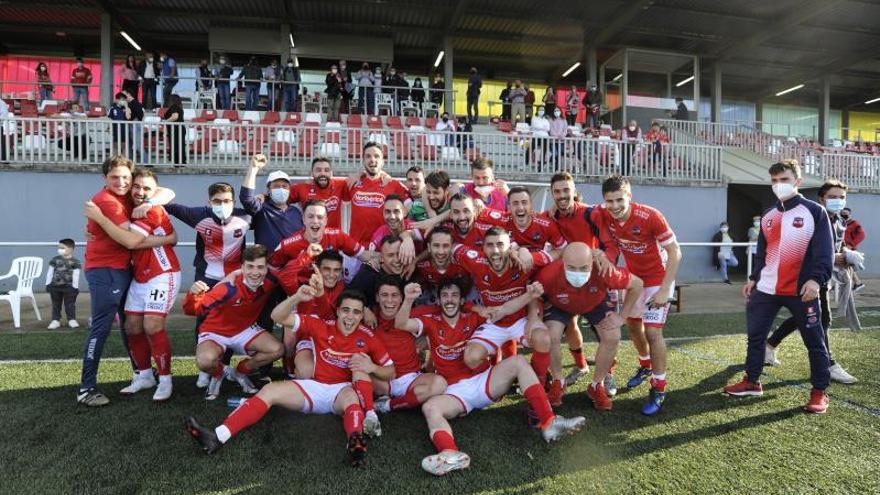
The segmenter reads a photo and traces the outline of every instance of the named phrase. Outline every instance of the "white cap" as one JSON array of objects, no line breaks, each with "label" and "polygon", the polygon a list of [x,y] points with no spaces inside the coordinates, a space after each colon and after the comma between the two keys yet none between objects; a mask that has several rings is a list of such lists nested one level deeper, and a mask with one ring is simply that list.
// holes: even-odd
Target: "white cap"
[{"label": "white cap", "polygon": [[290,183],[291,180],[288,174],[280,170],[277,170],[270,173],[267,178],[266,182],[267,186],[276,180],[282,179]]}]

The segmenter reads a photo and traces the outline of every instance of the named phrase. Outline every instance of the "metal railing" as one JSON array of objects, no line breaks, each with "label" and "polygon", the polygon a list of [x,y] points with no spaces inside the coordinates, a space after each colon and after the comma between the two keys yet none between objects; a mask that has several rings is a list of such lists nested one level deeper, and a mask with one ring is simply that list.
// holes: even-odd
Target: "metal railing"
[{"label": "metal railing", "polygon": [[166,123],[153,116],[143,121],[114,121],[104,118],[16,118],[5,122],[6,160],[18,164],[61,164],[98,165],[111,156],[121,154],[131,157],[137,164],[207,168],[239,168],[246,165],[248,157],[258,153],[267,153],[275,167],[306,170],[308,162],[316,155],[331,158],[335,169],[345,173],[362,168],[362,147],[368,141],[381,143],[385,149],[386,169],[393,174],[401,174],[413,164],[428,169],[443,168],[454,178],[470,177],[470,161],[481,156],[492,158],[497,176],[512,179],[546,179],[556,171],[567,171],[580,178],[602,177],[612,173],[621,173],[635,179],[665,181],[717,183],[721,181],[721,148],[715,145],[616,141],[602,137],[580,136],[557,138],[514,133],[481,133],[432,131],[420,126],[403,128],[403,121],[372,120],[373,127],[344,127],[336,123],[323,124],[316,121],[293,125],[225,121]]}]

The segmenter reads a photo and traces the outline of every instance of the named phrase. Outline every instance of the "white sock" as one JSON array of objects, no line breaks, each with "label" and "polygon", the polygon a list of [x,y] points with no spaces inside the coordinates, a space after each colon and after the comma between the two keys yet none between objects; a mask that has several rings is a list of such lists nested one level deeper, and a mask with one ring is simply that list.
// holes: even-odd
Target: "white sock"
[{"label": "white sock", "polygon": [[232,436],[230,431],[225,425],[221,425],[215,428],[215,434],[217,435],[218,439],[221,443],[226,443]]},{"label": "white sock", "polygon": [[652,378],[655,380],[665,380],[666,376],[666,375],[665,371],[664,373],[656,374],[657,373],[652,373]]},{"label": "white sock", "polygon": [[147,368],[149,369],[144,370],[140,370],[138,373],[140,378],[148,378],[152,377],[152,369]]},{"label": "white sock", "polygon": [[640,355],[637,357],[641,360],[649,360],[651,358],[650,355]]},{"label": "white sock", "polygon": [[591,382],[591,386],[593,389],[597,389],[598,385],[602,382],[600,381],[595,381],[595,380]]},{"label": "white sock", "polygon": [[166,383],[166,382],[170,383],[172,378],[170,374],[168,375],[160,375],[159,378],[159,382],[162,383]]}]

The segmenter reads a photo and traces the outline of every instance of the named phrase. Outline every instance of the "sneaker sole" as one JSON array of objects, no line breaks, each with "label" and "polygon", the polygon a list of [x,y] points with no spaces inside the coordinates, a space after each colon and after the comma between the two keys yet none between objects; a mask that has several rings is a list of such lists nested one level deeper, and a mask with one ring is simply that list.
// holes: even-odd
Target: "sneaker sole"
[{"label": "sneaker sole", "polygon": [[470,467],[470,459],[468,458],[465,462],[453,464],[447,464],[449,463],[443,465],[444,469],[438,470],[440,471],[435,471],[423,468],[427,472],[435,476],[443,476],[451,472],[465,470]]},{"label": "sneaker sole", "polygon": [[726,392],[722,392],[722,395],[738,397],[757,396],[762,396],[764,392],[760,391],[735,392],[730,392],[724,391]]},{"label": "sneaker sole", "polygon": [[808,406],[805,406],[804,409],[807,413],[814,414],[825,414],[827,411],[827,406],[824,408],[820,410],[816,410],[812,409]]}]

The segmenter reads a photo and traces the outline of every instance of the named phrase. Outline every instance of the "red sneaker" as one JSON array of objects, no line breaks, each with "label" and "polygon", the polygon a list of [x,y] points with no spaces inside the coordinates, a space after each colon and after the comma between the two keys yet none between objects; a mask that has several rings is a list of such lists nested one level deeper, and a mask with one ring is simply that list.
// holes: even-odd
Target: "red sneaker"
[{"label": "red sneaker", "polygon": [[613,404],[611,400],[606,393],[604,385],[600,383],[594,387],[592,384],[587,387],[587,395],[592,400],[595,409],[603,411],[608,411],[612,410]]},{"label": "red sneaker", "polygon": [[547,395],[550,405],[554,407],[562,406],[562,397],[564,392],[564,388],[561,380],[551,380],[549,391]]},{"label": "red sneaker", "polygon": [[724,387],[723,394],[733,396],[763,396],[763,386],[759,383],[751,383],[745,376],[743,380],[735,384]]},{"label": "red sneaker", "polygon": [[810,399],[804,408],[808,413],[822,414],[826,413],[829,403],[829,399],[824,390],[812,389],[810,395]]}]

